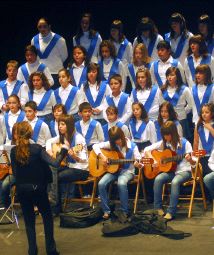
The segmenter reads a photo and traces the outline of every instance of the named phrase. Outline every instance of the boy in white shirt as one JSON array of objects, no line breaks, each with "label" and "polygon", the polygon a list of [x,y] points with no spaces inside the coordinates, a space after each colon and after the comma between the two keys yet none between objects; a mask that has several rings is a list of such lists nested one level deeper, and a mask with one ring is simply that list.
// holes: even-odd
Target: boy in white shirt
[{"label": "boy in white shirt", "polygon": [[37,112],[37,105],[34,101],[30,101],[25,104],[25,113],[27,120],[31,126],[33,130],[32,140],[36,143],[40,144],[41,146],[45,147],[46,143],[47,140],[51,138],[51,134],[49,128],[47,124],[36,116]]}]

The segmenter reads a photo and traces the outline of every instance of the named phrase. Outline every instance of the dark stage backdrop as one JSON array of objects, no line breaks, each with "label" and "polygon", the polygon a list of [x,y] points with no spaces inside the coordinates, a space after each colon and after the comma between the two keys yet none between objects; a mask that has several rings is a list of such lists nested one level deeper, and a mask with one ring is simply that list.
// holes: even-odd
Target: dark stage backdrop
[{"label": "dark stage backdrop", "polygon": [[43,16],[47,17],[51,21],[53,31],[61,35],[66,39],[69,51],[71,53],[72,45],[72,37],[75,33],[79,22],[79,17],[82,12],[89,11],[93,14],[95,22],[95,27],[100,33],[103,39],[107,39],[109,35],[109,28],[113,19],[119,19],[123,20],[125,33],[128,39],[132,42],[135,36],[135,31],[139,18],[143,16],[150,16],[158,26],[161,35],[168,31],[168,17],[174,12],[179,12],[183,14],[186,19],[188,27],[193,33],[197,32],[197,19],[201,14],[206,13],[210,15],[213,19],[213,12],[212,1],[204,0],[183,0],[177,1],[163,0],[155,1],[149,0],[111,1],[107,0],[103,1],[86,1],[81,0],[77,1],[9,1],[0,1],[0,63],[0,79],[5,78],[5,65],[9,59],[17,59],[21,65],[25,61],[24,54],[24,47],[29,44],[32,37],[37,33],[36,24],[38,19]]}]

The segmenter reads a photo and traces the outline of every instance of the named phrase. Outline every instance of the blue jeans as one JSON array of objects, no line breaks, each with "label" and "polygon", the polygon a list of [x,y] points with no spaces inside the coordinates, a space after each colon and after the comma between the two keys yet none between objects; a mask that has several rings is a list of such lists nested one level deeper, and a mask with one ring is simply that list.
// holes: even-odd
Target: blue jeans
[{"label": "blue jeans", "polygon": [[15,177],[13,175],[9,175],[7,176],[1,181],[0,182],[0,200],[4,206],[5,207],[7,208],[10,204],[10,189],[15,183]]},{"label": "blue jeans", "polygon": [[214,198],[214,172],[212,172],[208,174],[204,177],[203,181],[204,180],[205,185],[209,191],[212,198],[213,200]]},{"label": "blue jeans", "polygon": [[127,185],[129,181],[133,179],[134,175],[129,172],[125,171],[127,170],[123,170],[119,172],[114,174],[108,173],[105,174],[101,179],[98,184],[99,193],[101,201],[101,205],[104,212],[110,214],[109,200],[108,196],[107,187],[110,183],[116,180],[118,181],[118,188],[119,196],[121,204],[121,210],[125,212],[126,213],[128,213],[128,189]]},{"label": "blue jeans", "polygon": [[176,211],[180,192],[180,185],[191,178],[191,173],[190,171],[186,171],[175,175],[175,173],[173,172],[166,173],[162,173],[157,176],[154,181],[154,209],[161,209],[162,207],[162,195],[163,185],[166,183],[171,182],[171,188],[170,203],[168,208],[167,211],[169,213],[173,216],[175,216]]}]

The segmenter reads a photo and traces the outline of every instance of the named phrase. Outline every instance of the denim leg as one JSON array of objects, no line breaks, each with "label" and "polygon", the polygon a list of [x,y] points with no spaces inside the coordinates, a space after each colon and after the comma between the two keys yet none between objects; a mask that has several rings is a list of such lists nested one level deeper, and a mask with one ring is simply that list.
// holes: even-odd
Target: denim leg
[{"label": "denim leg", "polygon": [[1,199],[4,206],[7,207],[10,205],[10,191],[11,187],[15,184],[15,177],[13,175],[9,175],[7,176],[6,176],[2,182],[1,189]]},{"label": "denim leg", "polygon": [[167,212],[171,214],[173,216],[175,215],[177,208],[178,200],[180,192],[180,188],[181,184],[187,181],[191,178],[191,171],[186,171],[175,175],[175,176],[171,182],[171,187],[170,202],[169,206],[167,210]]},{"label": "denim leg", "polygon": [[161,173],[155,178],[154,183],[154,209],[161,209],[162,207],[162,197],[163,185],[166,183],[171,181],[175,175],[174,173],[170,172],[168,173]]},{"label": "denim leg", "polygon": [[58,186],[58,169],[51,166],[50,167],[52,172],[52,176],[53,180],[49,187],[50,187],[49,192],[49,196],[51,200],[52,205],[57,205],[59,203]]},{"label": "denim leg", "polygon": [[208,174],[204,177],[203,181],[204,179],[204,183],[207,188],[209,191],[212,198],[213,200],[214,198],[214,172],[212,172]]},{"label": "denim leg", "polygon": [[127,215],[128,213],[128,189],[127,185],[129,181],[133,179],[134,175],[132,173],[125,171],[123,171],[119,174],[118,179],[118,190],[121,204],[121,208]]},{"label": "denim leg", "polygon": [[111,182],[117,179],[117,175],[115,174],[106,173],[101,179],[98,184],[99,193],[101,201],[101,206],[104,212],[105,213],[109,213],[111,212],[109,206],[109,200],[108,196],[107,187],[109,184]]}]

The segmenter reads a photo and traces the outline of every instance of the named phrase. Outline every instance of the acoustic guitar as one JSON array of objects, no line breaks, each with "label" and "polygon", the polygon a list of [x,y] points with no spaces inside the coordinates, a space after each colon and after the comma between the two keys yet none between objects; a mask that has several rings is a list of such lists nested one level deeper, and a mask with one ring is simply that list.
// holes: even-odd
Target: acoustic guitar
[{"label": "acoustic guitar", "polygon": [[[57,159],[56,158],[60,152],[62,147],[62,144],[61,143],[57,143],[52,145],[53,158]],[[83,150],[83,145],[81,144],[79,144],[69,149],[72,149],[74,152],[76,154]],[[60,166],[63,167],[64,167],[68,165],[67,158],[67,156],[61,161]]]},{"label": "acoustic guitar", "polygon": [[[108,163],[107,167],[104,167],[102,160],[99,156],[95,154],[94,150],[91,151],[89,157],[89,170],[90,174],[94,177],[99,177],[106,173],[107,172],[112,173],[112,174],[117,172],[121,167],[121,165],[129,163],[132,163],[136,161],[135,159],[127,159],[121,158],[121,154],[115,151],[101,149],[102,154],[108,158]],[[153,159],[149,158],[142,158],[139,162],[145,165],[147,164],[151,164],[155,161]]]},{"label": "acoustic guitar", "polygon": [[4,150],[3,149],[2,155],[5,162],[6,163],[0,163],[0,180],[3,180],[6,176],[10,174],[11,176],[12,174],[12,167],[11,167],[9,158],[7,152]]},{"label": "acoustic guitar", "polygon": [[[162,151],[155,150],[151,151],[152,156],[157,163],[157,165],[156,167],[152,167],[152,165],[145,165],[144,170],[144,175],[149,179],[154,179],[158,174],[162,172],[166,172],[175,171],[177,166],[177,162],[181,161],[185,156],[187,154],[178,155],[173,151],[169,149],[166,149]],[[193,155],[197,157],[201,157],[206,155],[206,151],[204,150],[193,151]]]}]

